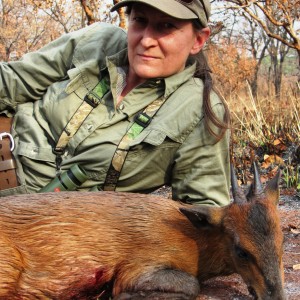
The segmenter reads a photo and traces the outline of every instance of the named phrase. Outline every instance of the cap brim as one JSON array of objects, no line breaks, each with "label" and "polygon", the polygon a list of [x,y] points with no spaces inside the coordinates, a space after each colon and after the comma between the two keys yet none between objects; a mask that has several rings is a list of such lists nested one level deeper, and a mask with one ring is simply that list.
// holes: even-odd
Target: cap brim
[{"label": "cap brim", "polygon": [[127,6],[132,3],[139,3],[148,5],[166,14],[175,18],[182,19],[198,19],[198,16],[191,11],[191,10],[187,8],[183,5],[176,1],[173,1],[172,5],[171,5],[165,1],[159,0],[125,0],[118,3],[112,7],[111,11],[113,12],[122,7]]}]

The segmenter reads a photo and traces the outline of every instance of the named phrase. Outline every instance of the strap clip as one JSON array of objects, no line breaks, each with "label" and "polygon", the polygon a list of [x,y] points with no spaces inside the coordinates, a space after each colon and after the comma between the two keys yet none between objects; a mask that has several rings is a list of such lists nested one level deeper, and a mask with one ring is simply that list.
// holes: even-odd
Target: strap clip
[{"label": "strap clip", "polygon": [[94,108],[96,108],[99,104],[101,100],[100,100],[91,92],[89,93],[86,95],[85,94],[84,101]]},{"label": "strap clip", "polygon": [[15,146],[14,140],[11,134],[6,132],[2,132],[1,134],[0,132],[0,140],[1,140],[6,137],[8,137],[10,140],[11,144],[10,151],[12,152],[14,150]]}]

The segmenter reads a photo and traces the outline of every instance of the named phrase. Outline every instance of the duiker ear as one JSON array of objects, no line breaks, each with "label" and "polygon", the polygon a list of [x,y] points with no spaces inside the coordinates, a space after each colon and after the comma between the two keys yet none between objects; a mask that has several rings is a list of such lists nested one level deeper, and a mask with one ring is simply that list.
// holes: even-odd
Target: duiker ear
[{"label": "duiker ear", "polygon": [[200,206],[200,205],[196,207],[194,206],[190,208],[186,207],[182,207],[178,209],[190,220],[190,222],[197,228],[208,229],[216,227],[220,225],[222,220],[223,212],[222,208],[205,206]]},{"label": "duiker ear", "polygon": [[274,203],[274,205],[277,205],[279,201],[279,184],[281,173],[280,168],[277,173],[267,184],[265,188],[265,194],[268,200]]}]

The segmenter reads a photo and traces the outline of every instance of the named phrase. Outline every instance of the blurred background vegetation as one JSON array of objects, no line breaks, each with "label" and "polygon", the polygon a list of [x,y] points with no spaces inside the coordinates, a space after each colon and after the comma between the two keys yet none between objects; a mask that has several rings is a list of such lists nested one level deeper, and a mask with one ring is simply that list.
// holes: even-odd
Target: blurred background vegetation
[{"label": "blurred background vegetation", "polygon": [[[205,49],[215,82],[216,89],[229,105],[232,115],[232,131],[231,152],[241,183],[246,184],[251,180],[250,166],[253,160],[258,160],[264,181],[276,172],[279,167],[283,170],[282,179],[286,192],[295,193],[300,192],[300,96],[300,71],[299,67],[300,45],[300,0],[231,0],[223,1],[213,0],[212,5],[212,15],[210,24],[212,35]],[[123,9],[111,15],[110,8],[119,0],[0,0],[0,61],[19,60],[24,53],[36,50],[61,35],[81,28],[96,22],[108,22],[126,28],[126,20]]]}]

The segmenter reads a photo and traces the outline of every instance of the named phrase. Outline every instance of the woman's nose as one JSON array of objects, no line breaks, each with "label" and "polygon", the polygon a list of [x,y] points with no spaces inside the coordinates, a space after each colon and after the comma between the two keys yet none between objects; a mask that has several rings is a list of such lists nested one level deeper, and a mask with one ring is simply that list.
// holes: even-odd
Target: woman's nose
[{"label": "woman's nose", "polygon": [[148,27],[145,27],[143,32],[142,35],[141,40],[141,44],[145,47],[150,47],[156,45],[157,45],[157,33],[155,29],[151,26],[146,26]]}]

